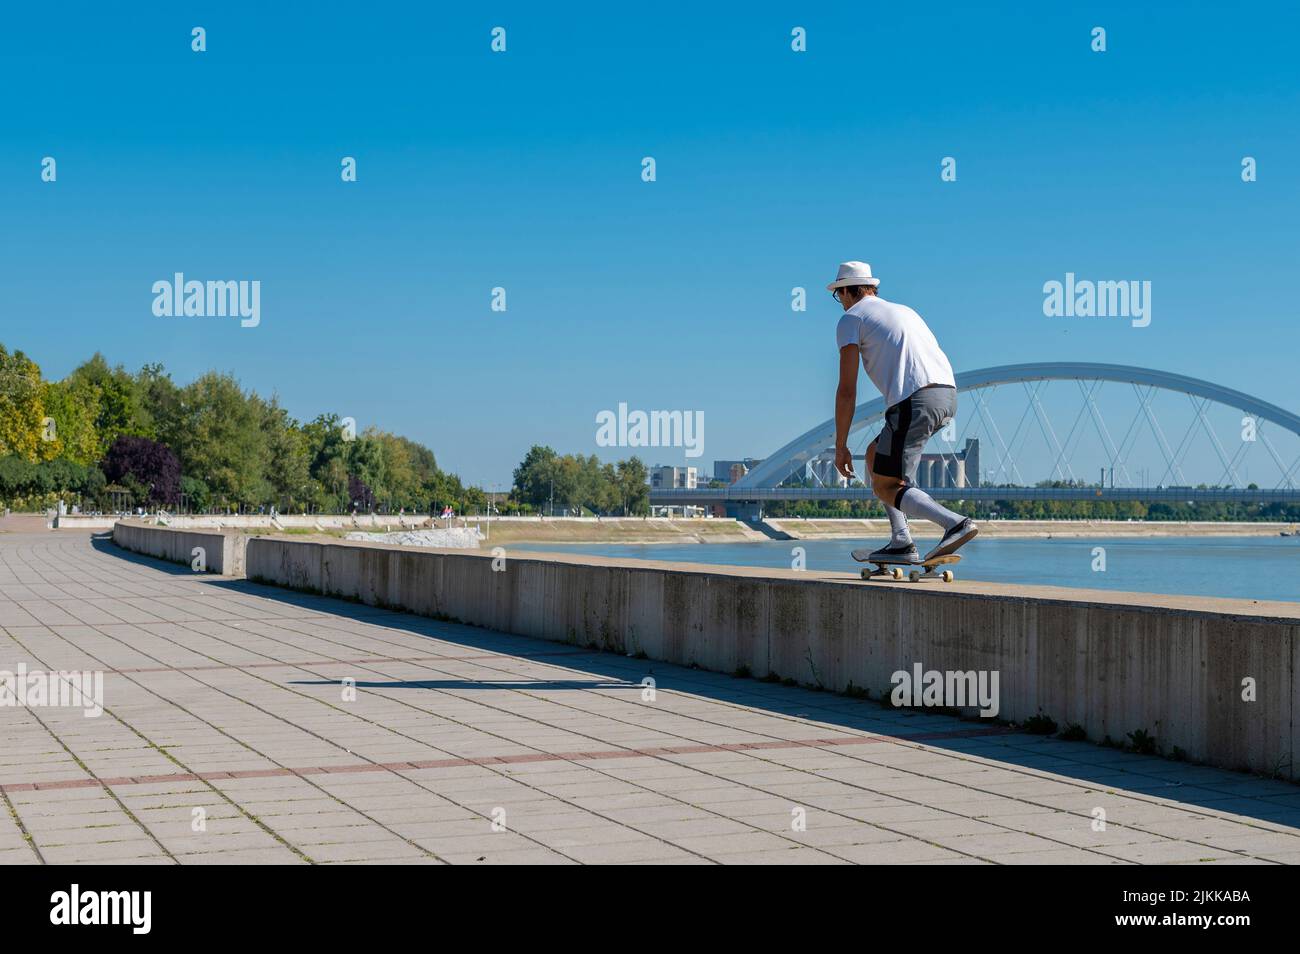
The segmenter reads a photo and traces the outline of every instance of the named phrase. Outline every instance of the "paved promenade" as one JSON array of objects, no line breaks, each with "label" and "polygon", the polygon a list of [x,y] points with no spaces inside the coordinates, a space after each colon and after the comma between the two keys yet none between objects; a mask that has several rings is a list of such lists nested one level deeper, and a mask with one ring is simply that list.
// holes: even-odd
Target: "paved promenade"
[{"label": "paved promenade", "polygon": [[0,863],[657,863],[1300,863],[1300,786],[949,718],[887,709],[879,704],[550,643],[209,576],[125,553],[83,532],[0,533],[0,670],[96,670],[104,673],[104,713],[95,719],[68,707],[0,708]]}]

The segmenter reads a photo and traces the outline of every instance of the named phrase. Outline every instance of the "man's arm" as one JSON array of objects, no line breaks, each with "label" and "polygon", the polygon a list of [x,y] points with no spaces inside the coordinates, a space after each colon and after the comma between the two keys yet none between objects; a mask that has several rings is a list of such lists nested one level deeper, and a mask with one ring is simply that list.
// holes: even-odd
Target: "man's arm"
[{"label": "man's arm", "polygon": [[851,455],[847,447],[847,440],[855,408],[860,353],[857,344],[848,344],[840,348],[840,371],[835,400],[835,419],[836,425],[835,448],[835,466],[841,475],[851,480],[855,478]]}]

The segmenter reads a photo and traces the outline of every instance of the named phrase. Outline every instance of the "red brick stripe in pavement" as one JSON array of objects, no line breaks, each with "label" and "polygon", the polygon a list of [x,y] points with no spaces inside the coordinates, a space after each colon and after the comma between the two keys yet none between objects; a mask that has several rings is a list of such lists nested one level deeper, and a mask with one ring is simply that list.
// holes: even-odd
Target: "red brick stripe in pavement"
[{"label": "red brick stripe in pavement", "polygon": [[213,781],[254,778],[273,778],[312,775],[380,772],[553,761],[584,761],[692,754],[870,744],[885,742],[920,742],[1006,734],[1017,730],[1006,727],[995,726],[976,729],[923,733],[904,736],[846,736],[801,740],[773,740],[711,745],[688,745],[629,750],[599,750],[563,753],[527,753],[478,759],[457,758],[388,763],[365,763],[204,773],[175,773],[158,775],[96,779],[92,778],[0,785],[0,790],[6,794],[22,792],[103,787],[117,788],[125,786],[187,781]]}]

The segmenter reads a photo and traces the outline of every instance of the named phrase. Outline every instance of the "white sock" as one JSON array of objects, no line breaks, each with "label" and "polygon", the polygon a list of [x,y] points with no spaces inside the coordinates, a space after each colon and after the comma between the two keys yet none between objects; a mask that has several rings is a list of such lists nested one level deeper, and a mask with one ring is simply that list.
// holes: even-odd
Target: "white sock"
[{"label": "white sock", "polygon": [[906,515],[894,507],[888,504],[883,504],[885,510],[891,526],[891,543],[899,545],[906,545],[911,543],[912,539]]},{"label": "white sock", "polygon": [[901,510],[909,516],[930,521],[940,526],[945,532],[964,520],[964,517],[943,507],[920,488],[910,485],[901,492],[897,502]]}]

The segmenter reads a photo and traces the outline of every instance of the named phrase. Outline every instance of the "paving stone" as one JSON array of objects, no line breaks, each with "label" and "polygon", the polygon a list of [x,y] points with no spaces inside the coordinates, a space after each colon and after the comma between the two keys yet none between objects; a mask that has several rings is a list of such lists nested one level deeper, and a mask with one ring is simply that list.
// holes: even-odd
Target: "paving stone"
[{"label": "paving stone", "polygon": [[[1300,863],[1300,796],[1293,785],[1088,745],[1013,733],[935,738],[987,727],[945,716],[884,711],[874,704],[658,663],[652,665],[661,691],[653,704],[639,698],[648,662],[231,580],[179,574],[167,565],[94,547],[83,533],[6,534],[0,558],[0,666],[105,670],[108,712],[93,721],[72,710],[8,710],[0,730],[0,781],[18,819],[0,817],[0,864],[60,863],[187,864],[379,863],[868,864],[1179,864]],[[356,702],[343,702],[337,680],[347,675],[361,684]],[[196,807],[207,809],[206,832],[190,828]],[[1107,812],[1106,832],[1090,829],[1097,806]],[[794,832],[792,810],[801,808],[808,827]],[[507,831],[490,830],[500,808]]]}]

